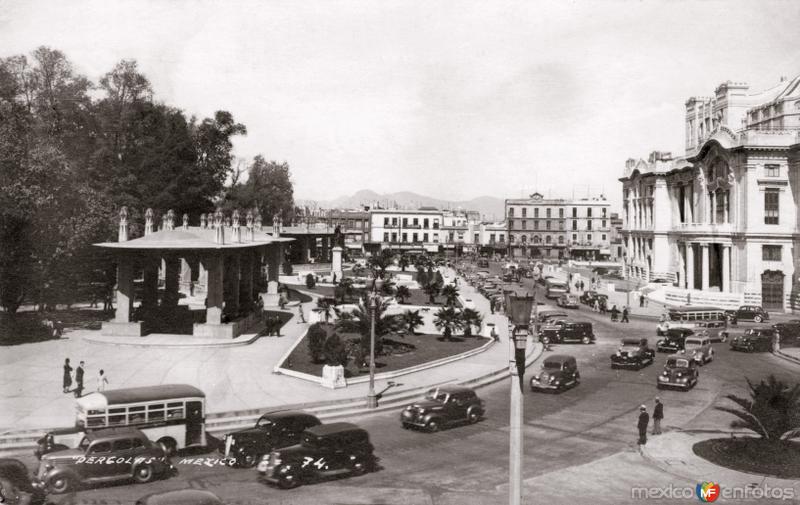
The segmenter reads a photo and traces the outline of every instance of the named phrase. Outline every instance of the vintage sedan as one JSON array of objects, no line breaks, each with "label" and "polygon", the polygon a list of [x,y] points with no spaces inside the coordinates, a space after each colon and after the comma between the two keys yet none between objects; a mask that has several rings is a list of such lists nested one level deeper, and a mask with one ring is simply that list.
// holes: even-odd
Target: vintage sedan
[{"label": "vintage sedan", "polygon": [[421,428],[431,432],[437,431],[442,427],[457,424],[478,422],[485,415],[485,404],[471,388],[460,386],[442,386],[431,390],[426,394],[425,399],[409,405],[401,412],[400,418],[403,428]]},{"label": "vintage sedan", "polygon": [[16,503],[10,499],[13,497],[19,497],[17,503],[21,503],[33,505],[44,505],[47,501],[44,486],[39,482],[34,479],[23,462],[17,459],[11,458],[0,458],[0,486],[2,486],[0,503]]},{"label": "vintage sedan", "polygon": [[570,294],[564,294],[559,297],[557,301],[557,306],[564,308],[570,308],[579,309],[579,302],[578,298],[574,295]]},{"label": "vintage sedan", "polygon": [[731,341],[730,346],[732,350],[740,351],[753,352],[762,351],[760,352],[771,351],[773,343],[776,337],[776,330],[772,328],[756,328],[749,329],[741,335],[734,336]]},{"label": "vintage sedan", "polygon": [[692,388],[697,384],[699,375],[697,362],[690,357],[683,354],[675,354],[668,356],[662,372],[657,379],[657,389],[670,388],[675,388],[684,390],[688,390]]},{"label": "vintage sedan", "polygon": [[741,321],[752,321],[756,323],[760,323],[763,321],[769,320],[769,314],[761,306],[751,305],[744,305],[733,311],[726,311],[730,318],[732,323],[735,324]]},{"label": "vintage sedan", "polygon": [[577,365],[576,358],[570,355],[555,354],[549,356],[544,360],[541,370],[530,379],[530,387],[532,391],[548,391],[559,392],[569,388],[576,387],[580,382],[580,376]]},{"label": "vintage sedan", "polygon": [[577,343],[592,344],[595,340],[592,323],[588,322],[578,322],[561,320],[553,322],[542,327],[539,333],[539,340],[544,343]]},{"label": "vintage sedan", "polygon": [[666,330],[666,331],[662,339],[658,340],[656,348],[658,352],[667,352],[674,353],[684,349],[684,343],[686,338],[694,334],[693,330],[682,328],[674,328]]},{"label": "vintage sedan", "polygon": [[263,455],[268,454],[272,449],[293,445],[299,442],[300,436],[305,429],[322,423],[318,418],[310,414],[299,411],[279,411],[262,415],[253,427],[244,429],[228,434],[225,438],[225,445],[219,449],[224,450],[225,457],[232,458],[237,466],[244,467],[251,467],[256,465]]},{"label": "vintage sedan", "polygon": [[650,348],[646,338],[623,338],[620,347],[615,354],[611,355],[611,368],[631,368],[640,369],[654,362],[655,354],[655,350]]},{"label": "vintage sedan", "polygon": [[260,481],[276,485],[282,489],[290,489],[306,483],[352,475],[361,475],[376,468],[377,460],[373,453],[374,448],[370,441],[367,431],[351,423],[337,422],[317,426],[307,429],[303,434],[299,444],[275,450],[263,457],[257,468]]},{"label": "vintage sedan", "polygon": [[684,342],[684,350],[685,354],[692,357],[699,365],[703,365],[712,361],[714,357],[714,351],[709,338],[703,335],[693,335],[686,338]]}]

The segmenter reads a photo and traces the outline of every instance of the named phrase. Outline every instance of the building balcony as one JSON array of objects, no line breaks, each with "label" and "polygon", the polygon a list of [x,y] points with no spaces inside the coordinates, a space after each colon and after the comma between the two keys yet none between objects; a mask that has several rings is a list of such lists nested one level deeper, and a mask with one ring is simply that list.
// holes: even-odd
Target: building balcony
[{"label": "building balcony", "polygon": [[734,232],[735,228],[732,223],[678,223],[674,228],[675,231],[700,234],[726,234]]}]

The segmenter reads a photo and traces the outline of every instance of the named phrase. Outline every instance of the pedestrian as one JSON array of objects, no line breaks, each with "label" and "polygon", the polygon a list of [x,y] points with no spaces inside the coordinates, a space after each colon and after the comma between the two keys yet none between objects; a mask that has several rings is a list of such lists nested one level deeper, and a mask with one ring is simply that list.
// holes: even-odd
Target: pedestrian
[{"label": "pedestrian", "polygon": [[607,301],[605,298],[601,298],[600,301],[600,311],[603,315],[604,314],[607,312]]},{"label": "pedestrian", "polygon": [[299,316],[298,324],[301,324],[306,323],[302,306],[302,304],[298,304],[298,318]]},{"label": "pedestrian", "polygon": [[644,294],[640,294],[639,300],[640,302],[640,307],[644,307],[645,299],[645,298]]},{"label": "pedestrian", "polygon": [[63,393],[68,393],[70,388],[72,384],[72,380],[71,373],[73,369],[70,365],[70,361],[67,357],[63,366]]},{"label": "pedestrian", "polygon": [[596,299],[594,301],[593,311],[596,312],[600,312],[600,306],[599,301],[600,300]]},{"label": "pedestrian", "polygon": [[591,283],[593,287],[594,290],[595,283],[595,279],[593,276],[591,279]]},{"label": "pedestrian", "polygon": [[647,429],[649,422],[649,415],[647,412],[645,405],[640,405],[640,412],[637,425],[639,436],[638,445],[645,445],[647,441],[646,439]]},{"label": "pedestrian", "polygon": [[280,316],[276,315],[274,318],[273,326],[275,335],[277,337],[281,337],[280,333],[281,325],[282,322]]},{"label": "pedestrian", "polygon": [[81,397],[84,385],[84,361],[80,361],[80,363],[75,372],[75,378],[76,382],[75,395],[76,399]]},{"label": "pedestrian", "polygon": [[491,330],[490,335],[492,337],[493,341],[498,342],[499,340],[499,335],[497,332],[495,327],[493,326]]},{"label": "pedestrian", "polygon": [[649,303],[649,298],[645,296],[644,299],[644,306],[647,307]]},{"label": "pedestrian", "polygon": [[495,302],[494,298],[491,298],[490,301],[490,306],[491,314],[495,314]]},{"label": "pedestrian", "polygon": [[611,312],[611,316],[610,314],[611,321],[616,322],[618,317],[619,310],[617,308],[615,304],[612,307]]},{"label": "pedestrian", "polygon": [[580,280],[580,291],[584,291],[585,284],[583,280]]},{"label": "pedestrian", "polygon": [[628,307],[626,306],[624,306],[622,312],[622,318],[621,322],[625,323],[629,323],[628,314]]},{"label": "pedestrian", "polygon": [[108,385],[108,381],[107,377],[104,373],[104,369],[100,369],[97,378],[97,391],[100,392],[104,391],[107,385]]},{"label": "pedestrian", "polygon": [[658,435],[662,434],[661,427],[661,421],[664,417],[663,412],[663,405],[659,397],[655,397],[655,404],[653,416],[653,435]]}]

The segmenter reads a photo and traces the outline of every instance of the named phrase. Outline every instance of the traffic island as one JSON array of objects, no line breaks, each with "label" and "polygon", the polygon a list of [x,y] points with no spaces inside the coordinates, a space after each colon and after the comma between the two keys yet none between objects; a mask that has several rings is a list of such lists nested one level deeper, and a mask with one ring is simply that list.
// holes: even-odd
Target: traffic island
[{"label": "traffic island", "polygon": [[784,479],[800,479],[800,442],[783,440],[768,440],[752,437],[726,438],[716,438],[705,440],[695,443],[692,447],[694,454],[712,463],[729,469],[752,474],[764,475]]}]

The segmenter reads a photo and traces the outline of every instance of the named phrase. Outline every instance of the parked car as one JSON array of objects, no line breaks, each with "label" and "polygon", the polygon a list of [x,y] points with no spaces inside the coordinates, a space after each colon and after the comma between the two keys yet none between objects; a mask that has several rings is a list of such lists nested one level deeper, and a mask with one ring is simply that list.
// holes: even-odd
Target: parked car
[{"label": "parked car", "polygon": [[548,321],[568,318],[568,314],[562,310],[539,310],[537,313],[536,321],[540,323],[547,323]]},{"label": "parked car", "polygon": [[220,498],[208,491],[195,489],[181,489],[159,493],[150,494],[141,498],[136,501],[136,505],[224,505]]},{"label": "parked car", "polygon": [[729,332],[727,328],[727,324],[723,321],[711,321],[707,322],[701,322],[697,323],[698,333],[708,337],[713,342],[726,342],[729,337]]},{"label": "parked car", "polygon": [[795,319],[784,322],[775,324],[771,327],[776,330],[776,332],[780,340],[781,344],[793,345],[794,346],[800,345],[800,320]]},{"label": "parked car", "polygon": [[532,391],[552,391],[559,392],[572,387],[576,387],[580,382],[580,375],[578,370],[576,358],[570,355],[555,354],[549,356],[544,360],[541,370],[530,379],[530,387]]},{"label": "parked car", "polygon": [[771,328],[756,328],[745,331],[743,335],[734,336],[731,341],[730,346],[732,350],[752,352],[761,351],[771,351],[777,333],[775,329]]},{"label": "parked car", "polygon": [[28,469],[22,461],[12,458],[0,458],[0,477],[2,488],[4,501],[0,500],[3,503],[13,503],[8,499],[12,496],[19,496],[19,503],[28,503],[31,505],[44,505],[46,502],[46,494],[43,487],[30,473]]},{"label": "parked car", "polygon": [[579,309],[579,304],[578,298],[574,295],[568,294],[564,294],[559,297],[557,301],[557,306],[564,308],[572,308]]},{"label": "parked car", "polygon": [[656,348],[658,352],[666,352],[675,353],[684,349],[684,342],[687,337],[694,334],[693,330],[682,328],[672,328],[665,331],[662,339],[658,340]]},{"label": "parked car", "polygon": [[712,361],[714,357],[714,352],[710,340],[707,336],[697,335],[688,336],[684,341],[684,352],[693,359],[700,365],[708,363]]},{"label": "parked car", "polygon": [[577,322],[562,320],[544,326],[539,333],[539,340],[543,343],[578,343],[589,344],[595,342],[595,336],[593,332],[592,323],[586,322]]},{"label": "parked car", "polygon": [[251,467],[256,465],[263,455],[267,454],[273,449],[298,444],[301,435],[305,429],[322,424],[318,418],[310,414],[299,411],[279,411],[265,414],[261,416],[253,427],[244,429],[228,434],[225,438],[225,444],[220,448],[224,453],[225,457],[234,458],[235,464],[241,467]]},{"label": "parked car", "polygon": [[409,405],[401,412],[400,418],[403,428],[422,428],[433,433],[443,427],[455,424],[478,422],[485,415],[485,404],[476,394],[474,390],[461,386],[443,386],[431,390],[426,394],[425,399]]},{"label": "parked car", "polygon": [[257,468],[260,480],[275,485],[283,489],[290,489],[305,483],[317,481],[327,478],[363,474],[376,468],[377,459],[373,453],[374,449],[370,441],[367,431],[351,423],[337,422],[316,426],[308,429],[303,433],[299,444],[275,450],[263,457]]},{"label": "parked car", "polygon": [[[33,451],[38,460],[45,454],[52,452],[73,448],[79,443],[85,432],[81,427],[74,426],[69,428],[63,428],[51,430],[39,439],[37,441],[37,448]],[[62,441],[74,441],[72,446],[62,443],[56,442],[56,439]]]},{"label": "parked car", "polygon": [[478,268],[489,268],[489,263],[488,259],[483,259],[483,258],[478,260],[477,265]]},{"label": "parked car", "polygon": [[620,347],[617,352],[610,357],[612,368],[633,368],[640,369],[654,362],[655,354],[655,350],[649,347],[647,338],[623,338]]},{"label": "parked car", "polygon": [[732,324],[736,324],[741,321],[752,321],[760,324],[763,321],[769,320],[769,314],[761,306],[751,305],[744,305],[733,311],[727,310],[726,312],[731,319]]},{"label": "parked car", "polygon": [[[131,479],[141,483],[149,482],[159,476],[166,476],[174,470],[163,448],[152,442],[139,430],[134,427],[103,429],[87,433],[76,449],[69,449],[45,454],[41,459],[37,476],[39,481],[45,485],[46,489],[55,493],[65,493],[85,484],[92,484]],[[96,463],[101,457],[104,461],[113,458],[123,462],[114,465]]]},{"label": "parked car", "polygon": [[697,362],[684,354],[674,354],[667,357],[664,369],[657,379],[657,389],[670,388],[674,388],[686,390],[693,388],[698,383],[699,374]]},{"label": "parked car", "polygon": [[608,303],[608,295],[599,293],[599,292],[591,290],[583,292],[579,298],[580,302],[586,305],[593,306],[596,299],[598,302],[598,306],[606,306]]}]

